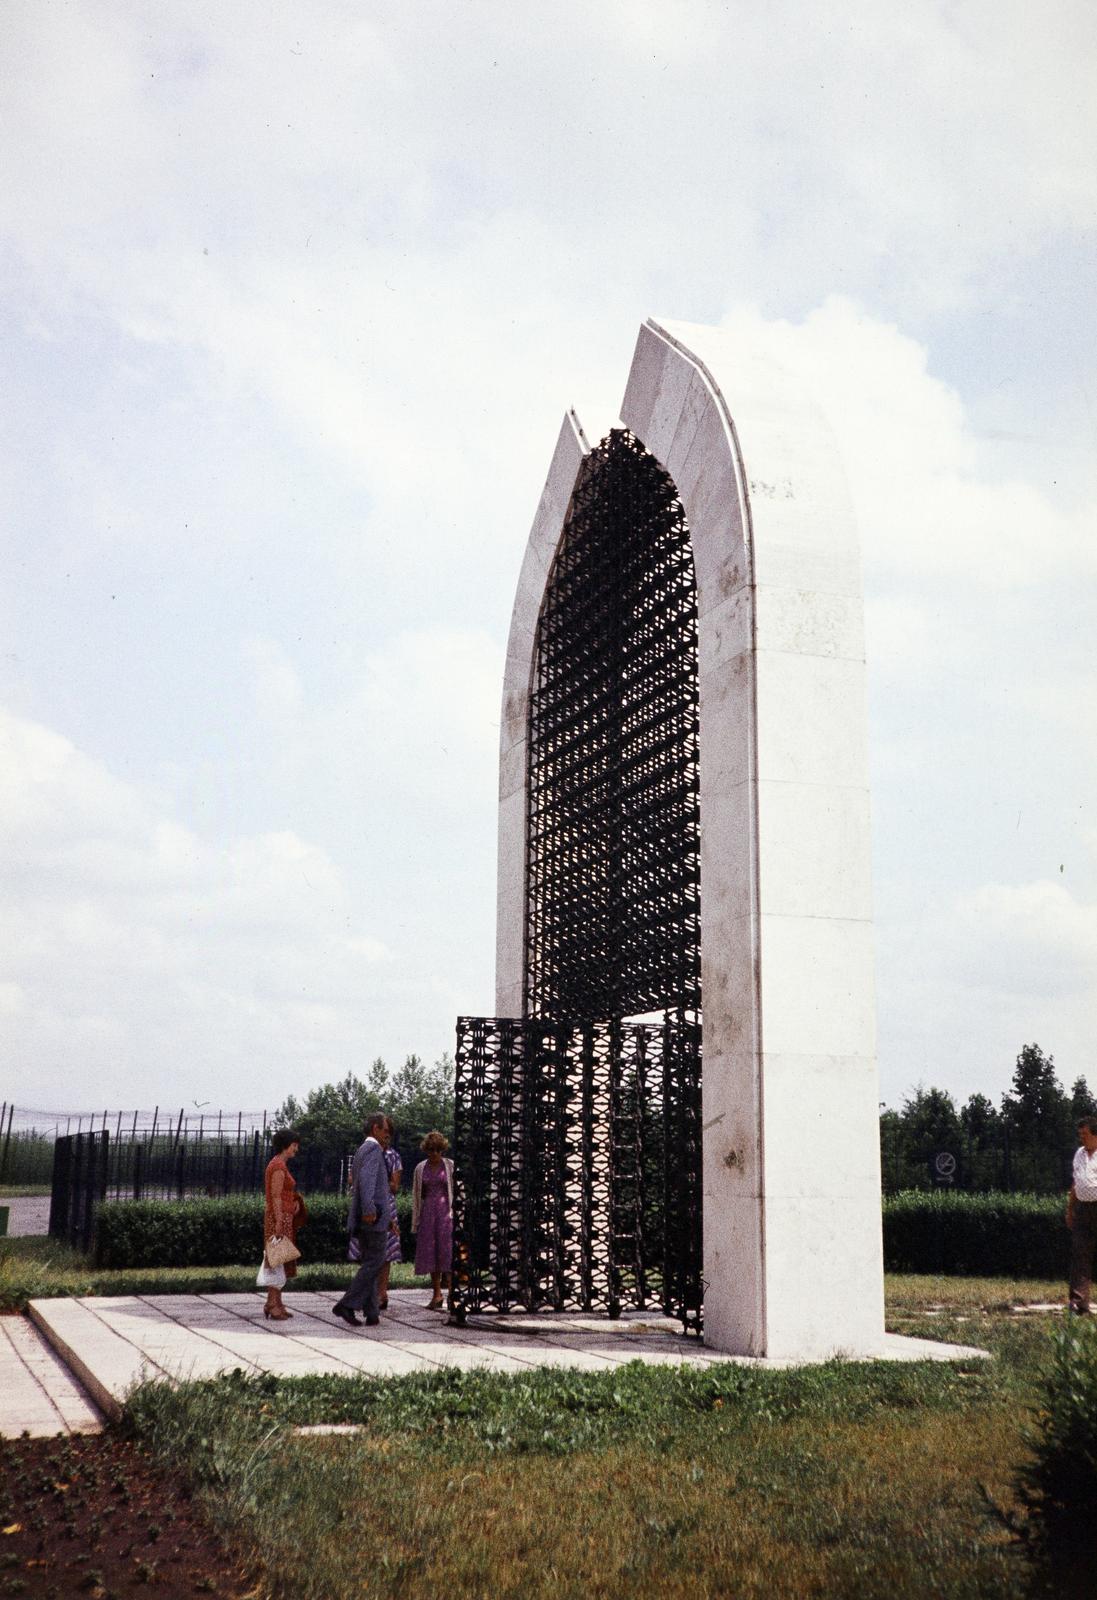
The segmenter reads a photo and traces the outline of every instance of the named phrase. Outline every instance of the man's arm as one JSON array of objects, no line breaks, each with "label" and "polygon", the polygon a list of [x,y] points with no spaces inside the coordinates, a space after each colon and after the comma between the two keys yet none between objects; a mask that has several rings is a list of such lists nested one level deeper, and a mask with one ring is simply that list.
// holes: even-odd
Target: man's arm
[{"label": "man's arm", "polygon": [[365,1151],[358,1175],[358,1186],[360,1221],[368,1226],[376,1222],[378,1214],[377,1195],[378,1168],[383,1178],[386,1172],[380,1145],[375,1145]]},{"label": "man's arm", "polygon": [[1066,1209],[1066,1224],[1069,1229],[1073,1227],[1074,1221],[1076,1194],[1073,1183],[1068,1194]]}]

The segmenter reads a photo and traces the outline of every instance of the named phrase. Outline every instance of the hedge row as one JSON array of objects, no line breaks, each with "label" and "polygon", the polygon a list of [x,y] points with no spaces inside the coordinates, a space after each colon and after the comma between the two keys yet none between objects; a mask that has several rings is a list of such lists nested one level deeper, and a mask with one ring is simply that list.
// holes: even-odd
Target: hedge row
[{"label": "hedge row", "polygon": [[[1063,1222],[1064,1202],[1060,1197],[1017,1194],[906,1191],[883,1200],[884,1263],[889,1271],[987,1276],[1052,1277],[1066,1273],[1070,1239]],[[251,1196],[181,1201],[110,1202],[101,1206],[98,1219],[97,1260],[101,1267],[223,1266],[259,1260],[262,1232],[262,1201]],[[346,1260],[346,1200],[337,1196],[319,1196],[309,1202],[309,1221],[299,1240],[306,1262],[334,1262]],[[410,1196],[402,1194],[396,1198],[404,1258],[413,1259]]]},{"label": "hedge row", "polygon": [[[162,1200],[107,1202],[98,1209],[96,1259],[99,1267],[211,1267],[254,1262],[258,1265],[262,1250],[263,1200],[252,1195],[214,1199]],[[308,1200],[308,1221],[298,1241],[306,1262],[338,1262],[346,1260],[348,1243],[346,1231],[347,1200],[340,1196],[320,1196]],[[410,1231],[411,1201],[407,1194],[397,1195],[397,1211],[404,1259],[413,1259],[414,1247]]]},{"label": "hedge row", "polygon": [[1066,1276],[1069,1257],[1069,1234],[1064,1221],[1065,1197],[1033,1194],[985,1193],[940,1190],[936,1191],[906,1191],[884,1198],[883,1211],[884,1258],[887,1271],[978,1276],[1049,1277]]}]

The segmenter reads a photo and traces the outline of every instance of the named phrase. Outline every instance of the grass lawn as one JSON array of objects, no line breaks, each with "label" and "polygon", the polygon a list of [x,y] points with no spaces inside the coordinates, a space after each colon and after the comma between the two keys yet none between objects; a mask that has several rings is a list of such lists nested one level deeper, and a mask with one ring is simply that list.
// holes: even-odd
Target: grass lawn
[{"label": "grass lawn", "polygon": [[[261,1563],[270,1595],[322,1600],[361,1596],[625,1597],[863,1597],[867,1600],[1010,1600],[1046,1591],[1004,1518],[1019,1508],[1014,1473],[1028,1454],[1025,1436],[1056,1315],[1009,1308],[1062,1297],[1062,1283],[891,1277],[889,1281],[889,1327],[993,1349],[994,1362],[832,1365],[766,1373],[729,1364],[702,1371],[634,1365],[608,1373],[539,1372],[515,1377],[452,1370],[395,1380],[325,1378],[240,1380],[139,1390],[123,1424],[163,1461],[181,1465],[196,1484],[203,1507],[244,1559]],[[293,1423],[350,1420],[364,1427],[351,1436],[294,1436]]]},{"label": "grass lawn", "polygon": [[[255,1593],[304,1600],[437,1595],[641,1600],[645,1597],[860,1597],[875,1600],[1011,1600],[1045,1594],[1076,1600],[1097,1594],[1097,1582],[1046,1582],[1010,1530],[1008,1517],[1021,1515],[1016,1483],[1057,1313],[1024,1308],[1064,1302],[1062,1281],[889,1276],[887,1325],[896,1331],[991,1348],[994,1362],[832,1365],[775,1373],[724,1365],[704,1371],[633,1366],[600,1375],[545,1371],[514,1377],[450,1370],[393,1380],[324,1377],[148,1387],[134,1395],[122,1426],[167,1481],[194,1484],[199,1508],[246,1569],[266,1574]],[[47,1239],[0,1240],[0,1309],[17,1309],[35,1294],[237,1291],[254,1285],[255,1267],[99,1271]],[[345,1285],[350,1266],[340,1262],[305,1267],[295,1282],[303,1289]],[[363,1428],[351,1436],[296,1436],[293,1424],[351,1420]],[[407,1266],[394,1269],[394,1284],[415,1282]]]}]

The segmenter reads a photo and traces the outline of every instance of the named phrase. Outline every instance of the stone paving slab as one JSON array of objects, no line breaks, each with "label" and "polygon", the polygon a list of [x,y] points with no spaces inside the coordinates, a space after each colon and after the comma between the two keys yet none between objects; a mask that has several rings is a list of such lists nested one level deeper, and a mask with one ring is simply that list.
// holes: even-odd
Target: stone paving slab
[{"label": "stone paving slab", "polygon": [[38,1331],[25,1317],[7,1315],[0,1317],[0,1438],[17,1438],[25,1432],[36,1438],[99,1431],[103,1418],[83,1388]]},{"label": "stone paving slab", "polygon": [[0,1205],[9,1208],[8,1237],[43,1236],[47,1234],[51,1200],[49,1195],[41,1196],[11,1196],[7,1198],[0,1197]]},{"label": "stone paving slab", "polygon": [[[290,1293],[285,1298],[293,1316],[280,1323],[263,1318],[261,1293],[133,1296],[33,1301],[30,1315],[105,1411],[116,1416],[130,1387],[147,1377],[173,1380],[209,1376],[236,1369],[252,1375],[361,1374],[387,1376],[452,1367],[514,1373],[545,1367],[604,1372],[635,1358],[654,1365],[709,1365],[727,1358],[682,1335],[678,1325],[644,1313],[627,1314],[617,1321],[579,1316],[474,1317],[465,1327],[450,1326],[445,1314],[426,1310],[421,1290],[394,1290],[379,1328],[351,1328],[332,1316],[337,1291]],[[898,1360],[954,1360],[987,1355],[980,1349],[886,1334],[878,1356]],[[751,1366],[785,1367],[796,1363],[734,1357]]]}]

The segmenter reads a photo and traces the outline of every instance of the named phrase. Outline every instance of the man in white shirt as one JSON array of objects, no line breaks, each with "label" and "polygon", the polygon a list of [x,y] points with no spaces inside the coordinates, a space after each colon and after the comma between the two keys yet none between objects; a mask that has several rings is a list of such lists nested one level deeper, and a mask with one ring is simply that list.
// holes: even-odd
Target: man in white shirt
[{"label": "man in white shirt", "polygon": [[1069,1310],[1076,1314],[1087,1314],[1090,1310],[1091,1279],[1097,1234],[1097,1117],[1087,1116],[1080,1120],[1077,1130],[1080,1144],[1073,1161],[1073,1180],[1067,1203],[1066,1220],[1072,1236]]}]

